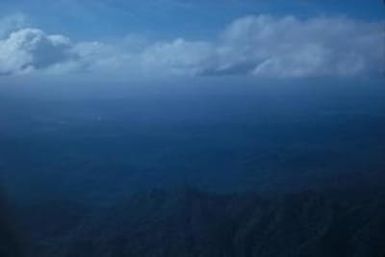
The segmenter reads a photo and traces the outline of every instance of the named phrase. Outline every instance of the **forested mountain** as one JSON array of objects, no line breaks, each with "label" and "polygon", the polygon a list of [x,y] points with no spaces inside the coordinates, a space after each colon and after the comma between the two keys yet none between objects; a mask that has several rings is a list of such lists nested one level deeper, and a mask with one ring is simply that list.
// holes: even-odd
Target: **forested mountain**
[{"label": "forested mountain", "polygon": [[97,209],[85,208],[74,203],[66,202],[32,204],[24,210],[25,220],[24,231],[29,231],[29,256],[44,257],[56,256],[61,257],[83,256],[102,257],[155,257],[292,257],[351,257],[382,257],[385,253],[385,203],[384,192],[380,190],[357,191],[353,190],[335,191],[326,193],[306,192],[268,198],[261,197],[253,193],[223,194],[207,193],[191,189],[181,190],[153,190],[129,196],[116,205]]},{"label": "forested mountain", "polygon": [[71,94],[65,94],[51,98],[33,97],[0,96],[0,182],[7,194],[8,207],[1,206],[0,219],[0,257],[17,256],[15,250],[21,250],[24,257],[383,257],[385,253],[385,157],[385,92],[382,84],[364,85],[311,83],[300,85],[239,86],[211,85],[187,88],[170,86],[168,90],[149,89],[131,90],[121,97],[78,99]]},{"label": "forested mountain", "polygon": [[18,237],[15,230],[15,225],[12,219],[12,214],[10,211],[3,194],[0,189],[0,257],[17,257],[21,256],[22,246],[19,244]]}]

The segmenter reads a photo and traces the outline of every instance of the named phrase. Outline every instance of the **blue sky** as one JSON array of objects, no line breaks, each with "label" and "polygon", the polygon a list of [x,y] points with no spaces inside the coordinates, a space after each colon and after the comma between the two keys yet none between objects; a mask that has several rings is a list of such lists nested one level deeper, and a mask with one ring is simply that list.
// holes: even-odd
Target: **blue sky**
[{"label": "blue sky", "polygon": [[236,75],[262,77],[292,77],[377,76],[383,73],[384,59],[384,20],[385,6],[381,0],[217,0],[208,1],[200,0],[127,0],[1,0],[0,5],[0,75],[4,76],[37,73],[41,75],[54,74],[105,73],[130,77],[140,74],[146,76],[180,75],[209,76]]},{"label": "blue sky", "polygon": [[220,29],[226,24],[239,17],[252,14],[291,15],[301,17],[346,15],[353,18],[371,20],[384,19],[385,7],[380,0],[255,0],[150,0],[145,1],[135,0],[58,0],[54,1],[48,0],[1,0],[0,5],[2,15],[13,13],[24,13],[29,17],[30,22],[51,32],[68,34],[79,39],[108,38],[120,36],[129,33],[144,34],[159,37],[173,37],[182,34],[190,38],[199,38],[208,37]]}]

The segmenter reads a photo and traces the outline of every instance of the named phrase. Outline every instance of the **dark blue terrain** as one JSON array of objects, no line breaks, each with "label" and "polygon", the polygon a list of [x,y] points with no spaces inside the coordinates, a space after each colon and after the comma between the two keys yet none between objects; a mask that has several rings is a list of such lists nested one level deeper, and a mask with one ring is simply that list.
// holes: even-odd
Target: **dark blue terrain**
[{"label": "dark blue terrain", "polygon": [[347,256],[382,257],[385,253],[385,182],[385,87],[382,81],[326,81],[311,80],[298,82],[260,83],[230,81],[222,84],[214,80],[189,84],[165,82],[163,86],[146,85],[70,85],[4,85],[0,92],[0,172],[7,213],[3,219],[5,237],[13,243],[3,243],[4,254],[17,248],[10,256],[83,256],[102,257],[139,256],[264,257]]}]

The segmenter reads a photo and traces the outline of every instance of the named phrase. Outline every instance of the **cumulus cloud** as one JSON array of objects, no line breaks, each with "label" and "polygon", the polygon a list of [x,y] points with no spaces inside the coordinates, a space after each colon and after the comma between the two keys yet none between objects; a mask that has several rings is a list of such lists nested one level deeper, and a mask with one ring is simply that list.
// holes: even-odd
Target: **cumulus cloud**
[{"label": "cumulus cloud", "polygon": [[16,74],[26,72],[47,71],[61,73],[77,72],[112,73],[123,75],[185,75],[208,76],[239,75],[261,77],[297,78],[306,77],[337,76],[352,76],[368,74],[381,74],[384,60],[383,50],[384,38],[383,22],[372,22],[360,21],[347,18],[314,18],[303,20],[292,16],[282,17],[274,17],[266,15],[244,17],[235,21],[226,28],[214,39],[203,41],[192,41],[181,38],[170,41],[151,42],[140,37],[127,37],[116,43],[90,42],[81,42],[73,43],[66,37],[59,35],[49,35],[38,29],[18,29],[0,42],[0,74]]},{"label": "cumulus cloud", "polygon": [[246,17],[233,22],[224,33],[222,37],[223,43],[219,46],[220,56],[226,67],[246,66],[250,68],[239,70],[256,76],[295,77],[341,75],[354,75],[369,72],[380,72],[382,61],[381,49],[383,42],[383,24],[362,22],[344,18],[315,18],[307,20],[300,20],[294,17],[274,18],[270,16],[261,15]]},{"label": "cumulus cloud", "polygon": [[69,39],[61,35],[48,35],[38,29],[31,29],[27,28],[18,30],[10,34],[8,38],[0,41],[0,74],[14,74],[28,72],[48,68],[60,63],[65,62],[76,57],[72,51],[73,45]]}]

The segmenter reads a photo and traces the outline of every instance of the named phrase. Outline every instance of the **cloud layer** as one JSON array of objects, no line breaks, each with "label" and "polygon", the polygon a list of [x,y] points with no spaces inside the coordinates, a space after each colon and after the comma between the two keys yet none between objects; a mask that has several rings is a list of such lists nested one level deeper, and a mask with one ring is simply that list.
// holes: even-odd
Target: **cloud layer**
[{"label": "cloud layer", "polygon": [[[274,17],[267,15],[242,17],[228,26],[212,40],[194,41],[181,38],[170,41],[160,41],[152,42],[137,36],[127,37],[115,43],[91,42],[73,42],[63,35],[50,35],[38,29],[20,28],[20,24],[6,19],[0,20],[0,46],[0,75],[12,75],[24,73],[60,73],[85,72],[99,74],[114,74],[122,76],[158,76],[181,75],[208,76],[238,75],[260,77],[296,78],[309,77],[377,75],[383,73],[384,57],[384,31],[382,22],[371,22],[359,21],[347,18],[314,18],[302,20],[292,16]],[[12,24],[13,32],[7,33]]]}]

